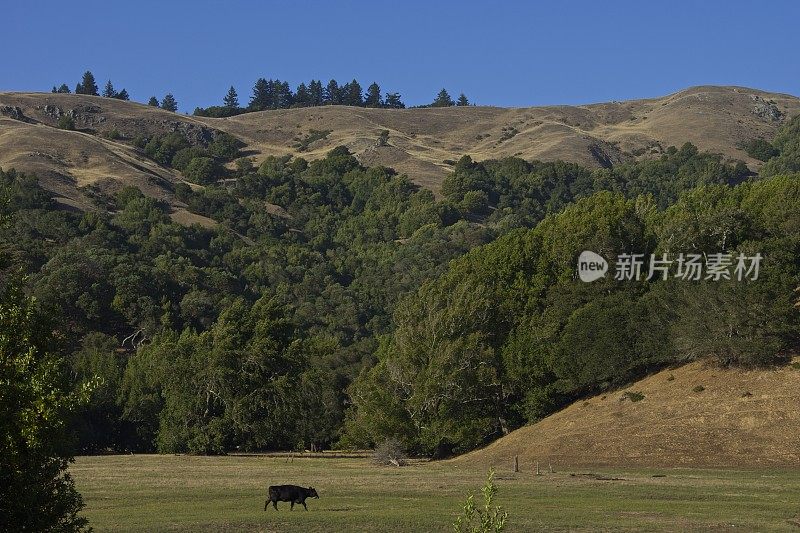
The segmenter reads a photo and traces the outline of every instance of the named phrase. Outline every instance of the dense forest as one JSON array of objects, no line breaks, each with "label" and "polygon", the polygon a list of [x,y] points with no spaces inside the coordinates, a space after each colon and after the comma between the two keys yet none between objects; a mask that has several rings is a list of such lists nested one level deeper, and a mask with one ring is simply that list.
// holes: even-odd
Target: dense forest
[{"label": "dense forest", "polygon": [[[724,365],[772,365],[798,345],[797,289],[800,281],[800,160],[800,119],[784,125],[772,143],[762,141],[749,146],[767,160],[760,175],[689,145],[669,149],[660,158],[595,170],[564,162],[529,162],[515,158],[477,162],[463,156],[445,181],[439,197],[385,167],[366,168],[342,146],[316,162],[290,156],[266,158],[257,168],[240,154],[238,140],[223,133],[208,145],[195,145],[177,133],[132,141],[146,157],[180,170],[187,181],[172,191],[192,212],[214,219],[215,227],[182,226],[170,219],[171,207],[128,187],[110,196],[93,190],[97,211],[67,212],[30,176],[0,170],[2,201],[0,244],[8,261],[4,272],[20,272],[39,312],[52,323],[54,350],[64,354],[74,387],[93,379],[99,384],[69,426],[80,450],[222,453],[227,451],[373,445],[389,438],[400,440],[409,452],[437,456],[468,450],[548,414],[581,397],[613,387],[655,368],[706,357]],[[575,258],[585,248],[611,257],[619,253],[760,253],[765,257],[758,281],[616,281],[610,277],[587,285],[575,279]]]}]

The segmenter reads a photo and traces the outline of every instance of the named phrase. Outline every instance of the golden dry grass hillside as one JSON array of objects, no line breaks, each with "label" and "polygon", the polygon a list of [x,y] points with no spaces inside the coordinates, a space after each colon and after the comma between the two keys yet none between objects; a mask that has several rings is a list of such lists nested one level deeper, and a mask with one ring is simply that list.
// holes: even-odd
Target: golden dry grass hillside
[{"label": "golden dry grass hillside", "polygon": [[515,455],[529,472],[538,460],[541,469],[595,466],[630,467],[735,467],[739,468],[800,467],[800,398],[797,393],[800,388],[800,368],[796,364],[770,370],[721,369],[697,362],[678,368],[659,372],[622,389],[577,402],[537,423],[515,431],[484,448],[457,458],[456,462],[492,465],[510,465]]},{"label": "golden dry grass hillside", "polygon": [[[196,140],[208,140],[218,131],[230,132],[246,144],[245,152],[258,162],[269,155],[299,154],[308,159],[319,158],[336,145],[346,145],[365,165],[385,165],[407,174],[418,184],[437,190],[454,161],[466,153],[479,160],[508,156],[546,160],[560,159],[595,166],[637,158],[656,157],[669,146],[691,141],[701,149],[721,153],[727,158],[745,160],[753,169],[759,165],[741,150],[742,143],[757,137],[770,139],[782,121],[800,112],[800,98],[739,87],[704,87],[688,89],[662,98],[585,105],[520,108],[475,107],[429,108],[397,110],[332,106],[258,112],[221,119],[191,117],[140,104],[92,96],[42,93],[0,93],[0,167],[36,173],[45,187],[61,196],[63,202],[83,209],[91,206],[85,187],[97,187],[107,192],[128,184],[141,188],[147,194],[176,204],[168,186],[182,178],[176,172],[148,161],[128,142],[136,135],[179,131]],[[74,115],[78,133],[56,129],[59,115],[66,113]],[[388,143],[379,147],[378,138],[384,130],[388,131]],[[121,141],[105,138],[114,130],[122,135]]]}]

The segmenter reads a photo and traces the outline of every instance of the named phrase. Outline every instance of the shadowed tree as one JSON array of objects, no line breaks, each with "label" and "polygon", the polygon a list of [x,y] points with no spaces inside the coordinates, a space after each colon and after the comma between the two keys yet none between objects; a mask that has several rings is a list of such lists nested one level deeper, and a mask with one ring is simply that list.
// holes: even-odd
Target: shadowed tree
[{"label": "shadowed tree", "polygon": [[259,111],[267,109],[271,107],[273,98],[271,83],[264,78],[259,78],[254,84],[252,97],[248,106],[248,110],[253,111]]},{"label": "shadowed tree", "polygon": [[87,520],[78,515],[84,504],[67,469],[72,457],[64,443],[68,442],[65,422],[75,406],[85,403],[91,390],[88,385],[79,387],[76,394],[66,371],[65,360],[54,352],[53,328],[47,324],[36,307],[34,300],[24,294],[20,283],[12,281],[8,286],[0,288],[0,352],[2,359],[0,366],[0,435],[0,501],[4,531],[57,531],[62,532],[83,531],[87,529]]},{"label": "shadowed tree", "polygon": [[359,107],[364,105],[362,90],[361,86],[357,80],[354,79],[345,85],[342,90],[342,103],[345,105]]},{"label": "shadowed tree", "polygon": [[238,109],[239,107],[238,95],[234,87],[231,86],[223,100],[224,106],[231,109]]},{"label": "shadowed tree", "polygon": [[117,93],[114,97],[114,98],[127,101],[130,99],[129,95],[126,89],[124,87],[122,90]]},{"label": "shadowed tree", "polygon": [[381,93],[379,85],[374,81],[368,88],[365,102],[365,106],[375,108],[383,106],[383,102],[381,97]]},{"label": "shadowed tree", "polygon": [[149,100],[148,101],[148,105],[150,106],[159,107],[160,105],[158,100],[155,96],[151,96]]},{"label": "shadowed tree", "polygon": [[401,100],[401,95],[396,92],[392,93],[387,93],[385,100],[385,107],[389,108],[400,109],[405,108],[404,104]]},{"label": "shadowed tree", "polygon": [[328,105],[338,105],[342,103],[341,98],[341,91],[336,80],[332,79],[328,83],[325,89],[324,96],[324,103]]},{"label": "shadowed tree", "polygon": [[297,88],[295,95],[294,102],[295,106],[300,107],[306,107],[311,105],[309,92],[307,87],[304,83],[300,83]]},{"label": "shadowed tree", "polygon": [[294,96],[287,81],[282,82],[276,79],[273,83],[274,85],[274,98],[273,107],[279,109],[283,109],[291,107],[294,101]]},{"label": "shadowed tree", "polygon": [[456,106],[468,106],[470,105],[469,101],[465,95],[464,93],[461,93],[456,103]]},{"label": "shadowed tree", "polygon": [[108,80],[104,88],[102,95],[103,97],[112,98],[116,97],[117,93],[111,81],[112,80]]},{"label": "shadowed tree", "polygon": [[99,96],[98,87],[96,83],[95,79],[92,73],[87,70],[84,74],[81,82],[76,88],[76,94],[81,94]]},{"label": "shadowed tree", "polygon": [[176,112],[178,108],[177,102],[172,94],[173,93],[167,93],[163,99],[161,103],[161,108],[169,111]]},{"label": "shadowed tree", "polygon": [[320,80],[312,80],[309,85],[309,90],[310,106],[318,106],[323,105],[325,93],[322,85]]},{"label": "shadowed tree", "polygon": [[455,104],[448,92],[443,88],[438,94],[436,98],[431,105],[431,107],[447,107],[452,106]]}]

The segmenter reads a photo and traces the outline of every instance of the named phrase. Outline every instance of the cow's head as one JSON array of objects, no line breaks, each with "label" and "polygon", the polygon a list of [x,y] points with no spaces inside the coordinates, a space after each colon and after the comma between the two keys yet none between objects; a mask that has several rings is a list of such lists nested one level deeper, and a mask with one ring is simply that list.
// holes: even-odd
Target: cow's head
[{"label": "cow's head", "polygon": [[310,487],[307,489],[308,493],[308,497],[319,498],[319,496],[317,492],[313,487]]}]

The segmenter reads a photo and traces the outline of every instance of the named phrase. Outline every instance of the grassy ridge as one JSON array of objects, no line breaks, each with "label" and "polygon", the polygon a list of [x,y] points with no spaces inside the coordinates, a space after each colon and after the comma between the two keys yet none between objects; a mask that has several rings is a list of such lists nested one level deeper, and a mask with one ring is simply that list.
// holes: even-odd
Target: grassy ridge
[{"label": "grassy ridge", "polygon": [[[449,531],[467,492],[479,489],[486,472],[446,463],[416,464],[402,469],[375,467],[367,459],[287,459],[271,457],[136,456],[79,457],[71,470],[86,501],[86,514],[96,531],[216,531],[233,530],[264,531]],[[800,516],[800,473],[793,471],[635,470],[595,470],[623,480],[607,481],[584,475],[586,471],[561,471],[536,477],[523,463],[521,473],[513,474],[507,467],[497,470],[498,502],[510,512],[509,531],[614,529],[655,531],[724,529],[753,530],[792,530]],[[267,485],[279,483],[311,484],[318,489],[321,499],[308,501],[308,513],[300,508],[290,512],[288,504],[279,504],[279,511],[263,511]]]}]

